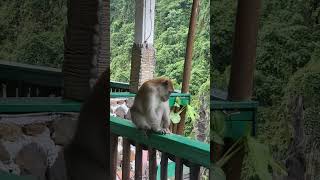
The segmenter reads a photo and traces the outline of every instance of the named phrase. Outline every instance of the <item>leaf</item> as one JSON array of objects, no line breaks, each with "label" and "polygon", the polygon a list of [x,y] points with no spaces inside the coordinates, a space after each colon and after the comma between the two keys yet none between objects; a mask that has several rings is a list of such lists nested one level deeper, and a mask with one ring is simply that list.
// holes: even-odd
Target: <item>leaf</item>
[{"label": "leaf", "polygon": [[188,105],[187,104],[187,109],[186,113],[187,117],[188,117],[193,121],[197,120],[196,119],[196,112],[192,106]]},{"label": "leaf", "polygon": [[222,145],[224,145],[224,143],[223,139],[217,132],[213,131],[211,131],[212,135],[211,133],[212,137],[212,140],[216,143]]},{"label": "leaf", "polygon": [[180,97],[176,97],[175,100],[175,104],[178,104],[177,108],[178,106],[179,108],[181,104],[182,105]]},{"label": "leaf", "polygon": [[252,163],[255,173],[258,175],[261,180],[272,180],[272,176],[268,169],[269,162],[271,158],[271,155],[267,146],[258,142],[258,141],[253,138],[249,136],[247,136],[246,140],[248,147],[248,156],[250,163]]},{"label": "leaf", "polygon": [[217,132],[220,136],[224,136],[225,126],[225,115],[221,112],[216,112],[212,113],[211,117],[213,129],[211,130]]},{"label": "leaf", "polygon": [[288,175],[286,168],[279,162],[277,162],[273,159],[271,159],[269,163],[269,164],[272,168],[273,169],[276,171],[277,171],[281,174],[285,176],[289,176]]},{"label": "leaf", "polygon": [[212,164],[210,168],[210,174],[209,179],[212,180],[226,180],[226,176],[223,170],[219,167],[213,164]]},{"label": "leaf", "polygon": [[180,107],[180,103],[179,105],[176,101],[174,104],[174,107]]},{"label": "leaf", "polygon": [[170,118],[173,123],[176,124],[180,122],[180,117],[178,113],[170,112]]}]

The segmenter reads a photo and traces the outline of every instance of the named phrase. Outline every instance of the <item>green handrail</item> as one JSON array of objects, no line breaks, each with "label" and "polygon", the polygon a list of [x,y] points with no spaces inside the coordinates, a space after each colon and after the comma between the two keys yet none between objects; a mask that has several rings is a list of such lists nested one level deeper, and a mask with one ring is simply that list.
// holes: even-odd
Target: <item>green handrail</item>
[{"label": "green handrail", "polygon": [[247,129],[251,128],[251,134],[254,135],[256,134],[256,114],[258,105],[258,101],[238,101],[216,100],[211,100],[210,105],[210,109],[211,113],[218,112],[216,111],[224,112],[225,116],[225,124],[226,128],[225,133],[225,137],[231,137],[232,139],[236,139],[246,134]]},{"label": "green handrail", "polygon": [[[66,99],[59,97],[17,97],[19,98],[13,97],[9,97],[7,98],[0,98],[0,113],[17,113],[40,112],[79,112],[82,104],[82,102]],[[190,104],[190,94],[173,93],[170,97],[169,104],[171,108],[174,104],[176,97],[180,97],[182,105]],[[110,97],[113,98],[122,97],[120,98],[129,97],[134,97],[136,94],[125,92],[119,93],[110,93]]]},{"label": "green handrail", "polygon": [[44,86],[55,87],[62,87],[62,73],[60,69],[33,65],[24,64],[15,62],[1,61],[0,62],[0,79],[2,80],[17,81],[21,81],[26,82],[31,84],[35,84]]},{"label": "green handrail", "polygon": [[[33,65],[21,63],[10,61],[6,61],[0,60],[0,80],[15,81],[20,81],[27,82],[31,84],[41,85],[46,86],[60,88],[64,87],[63,86],[63,74],[61,69],[42,66],[37,65]],[[114,88],[126,90],[129,90],[129,83],[122,82],[110,81],[110,88]]]},{"label": "green handrail", "polygon": [[110,81],[110,88],[116,88],[125,90],[129,90],[129,83],[122,82]]},{"label": "green handrail", "polygon": [[[184,105],[190,104],[190,96],[191,98],[190,94],[180,93],[172,93],[170,96],[169,101],[169,105],[171,108],[174,104],[177,97],[179,97],[181,100],[181,104]],[[110,98],[126,98],[135,97],[135,95],[134,93],[126,92],[118,92],[114,93],[110,93]]]},{"label": "green handrail", "polygon": [[254,109],[258,107],[258,102],[256,101],[229,101],[215,100],[211,100],[210,105],[211,110],[220,110],[243,109]]},{"label": "green handrail", "polygon": [[12,98],[8,97],[10,98],[0,98],[0,113],[20,113],[41,112],[79,112],[81,107],[81,102],[65,99],[53,97],[33,97],[27,98],[29,97],[17,98]]},{"label": "green handrail", "polygon": [[110,117],[110,128],[111,132],[120,136],[125,137],[136,142],[155,148],[159,150],[173,155],[184,159],[204,167],[209,168],[210,164],[210,145],[199,141],[193,140],[189,138],[182,136],[174,134],[166,135],[161,135],[152,133],[149,137],[146,137],[143,132],[139,131],[132,122],[116,117]]},{"label": "green handrail", "polygon": [[20,176],[9,173],[4,172],[0,172],[0,180],[36,180],[36,177],[30,176],[32,175],[24,176]]}]

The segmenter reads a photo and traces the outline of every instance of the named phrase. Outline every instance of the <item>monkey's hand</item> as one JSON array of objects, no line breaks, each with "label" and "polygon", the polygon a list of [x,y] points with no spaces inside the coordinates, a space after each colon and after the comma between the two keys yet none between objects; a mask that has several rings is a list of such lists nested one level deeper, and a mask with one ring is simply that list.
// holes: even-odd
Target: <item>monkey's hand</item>
[{"label": "monkey's hand", "polygon": [[154,132],[158,133],[156,134],[161,134],[162,135],[166,134],[171,133],[169,129],[169,133],[167,129],[160,129]]},{"label": "monkey's hand", "polygon": [[172,133],[169,128],[166,128],[165,130],[166,134],[172,134]]},{"label": "monkey's hand", "polygon": [[148,138],[149,137],[149,133],[148,130],[143,130],[143,132],[146,138],[147,137]]}]

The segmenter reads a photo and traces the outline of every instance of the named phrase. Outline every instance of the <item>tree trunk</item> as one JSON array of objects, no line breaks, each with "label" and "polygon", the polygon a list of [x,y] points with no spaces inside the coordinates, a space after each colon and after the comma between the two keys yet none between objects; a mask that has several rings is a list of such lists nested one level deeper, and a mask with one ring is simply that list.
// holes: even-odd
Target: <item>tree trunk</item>
[{"label": "tree trunk", "polygon": [[[228,93],[228,100],[235,101],[250,100],[252,95],[252,88],[256,54],[256,47],[258,28],[258,19],[261,0],[250,1],[252,0],[239,0],[238,2],[236,22],[234,39],[233,50],[233,57],[232,62],[230,79]],[[241,176],[242,165],[244,156],[244,150],[242,149],[226,164],[224,168],[227,176],[227,180],[239,180]],[[230,146],[232,142],[230,143],[226,143],[225,146],[226,147]]]}]

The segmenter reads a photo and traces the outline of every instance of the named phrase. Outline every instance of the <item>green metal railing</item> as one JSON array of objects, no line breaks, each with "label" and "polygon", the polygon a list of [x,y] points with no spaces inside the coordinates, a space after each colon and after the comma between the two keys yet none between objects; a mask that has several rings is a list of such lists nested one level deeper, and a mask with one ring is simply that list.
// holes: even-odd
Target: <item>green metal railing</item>
[{"label": "green metal railing", "polygon": [[[258,102],[254,101],[228,101],[227,98],[228,95],[227,92],[216,89],[212,89],[210,98],[211,100],[210,104],[211,122],[214,124],[216,120],[223,120],[224,124],[224,142],[233,142],[246,135],[247,133],[251,133],[251,135],[255,135],[256,131],[256,115],[258,104]],[[210,158],[211,162],[217,161],[222,155],[223,151],[223,147],[219,144],[218,144],[211,140],[211,154]]]},{"label": "green metal railing", "polygon": [[[15,114],[49,112],[79,112],[82,104],[81,102],[65,99],[58,97],[46,97],[54,92],[56,96],[60,96],[63,86],[61,70],[57,69],[24,64],[0,61],[0,83],[2,87],[0,91],[0,113],[11,113]],[[200,166],[209,168],[209,161],[210,151],[209,144],[198,142],[179,135],[159,135],[153,134],[147,139],[137,130],[131,122],[120,118],[110,117],[111,133],[118,136],[122,136],[134,141],[156,149],[161,151],[169,158],[176,157],[184,160],[180,162],[190,165],[192,174],[197,174]],[[133,97],[136,95],[128,92],[129,83],[110,82],[111,88],[110,98],[122,98]],[[182,106],[190,103],[190,94],[177,93],[173,93],[170,97],[169,103],[172,108],[177,97],[181,99]],[[28,179],[28,177],[20,177],[5,173],[0,175],[0,179],[14,180],[15,179]]]},{"label": "green metal railing", "polygon": [[[181,101],[182,106],[183,105],[186,105],[190,103],[190,94],[182,93],[172,93],[170,97],[169,102],[170,107],[172,107],[174,104],[177,97],[179,97]],[[110,93],[110,98],[130,98],[135,96],[135,94],[134,93],[126,92],[118,92],[114,93]]]},{"label": "green metal railing", "polygon": [[170,156],[177,157],[183,159],[188,166],[192,167],[197,166],[201,166],[209,168],[210,162],[210,145],[199,141],[193,140],[189,138],[174,134],[166,135],[152,134],[148,137],[145,136],[145,134],[138,130],[136,128],[130,121],[115,117],[111,117],[110,122],[110,128],[112,133],[118,136],[121,136],[135,142],[147,147],[156,149],[164,153],[168,154],[169,158]]},{"label": "green metal railing", "polygon": [[160,151],[165,152],[184,159],[189,162],[197,164],[208,168],[210,164],[210,148],[209,144],[198,141],[182,136],[174,134],[166,135],[161,135],[152,133],[148,138],[142,131],[137,130],[134,124],[130,121],[126,120],[116,117],[111,117],[110,122],[110,126],[111,132],[115,134],[129,139],[144,145],[155,148]]},{"label": "green metal railing", "polygon": [[[48,97],[49,95],[53,95],[58,97],[62,95],[63,85],[63,74],[61,69],[26,64],[8,61],[0,61],[0,97]],[[110,84],[111,92],[129,92],[129,84],[127,83],[111,81]]]},{"label": "green metal railing", "polygon": [[129,92],[129,83],[119,82],[114,81],[110,81],[110,84],[111,92]]},{"label": "green metal railing", "polygon": [[[118,138],[119,136],[124,138],[123,147],[129,147],[126,143],[130,142],[131,145],[141,146],[149,148],[149,154],[153,154],[150,149],[155,149],[162,152],[163,156],[161,162],[161,170],[157,172],[157,166],[153,166],[153,172],[157,174],[155,176],[167,177],[165,176],[173,172],[167,169],[173,166],[168,166],[168,158],[175,162],[177,158],[183,159],[182,160],[179,166],[184,164],[190,167],[190,179],[198,179],[199,169],[200,166],[207,168],[209,168],[210,160],[210,145],[202,142],[197,141],[178,135],[173,134],[169,135],[163,135],[153,134],[152,133],[150,137],[146,137],[141,131],[137,130],[133,124],[129,120],[125,120],[117,117],[110,117],[111,119],[110,123],[111,131],[113,137],[111,142],[111,146],[114,147],[112,154],[113,159],[112,162],[116,162],[117,156]],[[176,98],[179,97],[182,105],[186,105],[190,103],[190,94],[176,93],[172,93],[170,97],[169,102],[170,108],[174,105]],[[135,94],[127,92],[122,92],[120,93],[111,93],[111,98],[127,98],[134,97]],[[116,163],[114,163],[112,169],[113,174],[111,177],[112,180],[115,179]],[[136,163],[136,173],[141,172],[141,158],[140,163]],[[138,153],[136,152],[136,162],[139,162],[139,155],[137,155],[142,150],[138,148]],[[130,165],[122,165],[123,171],[128,171],[129,169],[123,167],[127,167]],[[129,156],[127,152],[123,152],[123,156]],[[129,163],[128,158],[122,162],[124,163]],[[161,175],[159,174],[161,171]]]},{"label": "green metal railing", "polygon": [[12,174],[4,172],[0,172],[0,180],[36,180],[36,178],[31,176],[19,176]]},{"label": "green metal railing", "polygon": [[255,125],[256,119],[256,113],[258,105],[258,102],[254,101],[240,101],[238,102],[234,101],[212,100],[211,99],[210,105],[210,109],[211,113],[214,113],[219,112],[224,114],[225,116],[225,124],[226,128],[225,133],[225,137],[227,137],[231,138],[235,140],[244,135],[248,129],[252,129],[251,130],[252,135],[255,135],[256,129],[256,123]]}]

